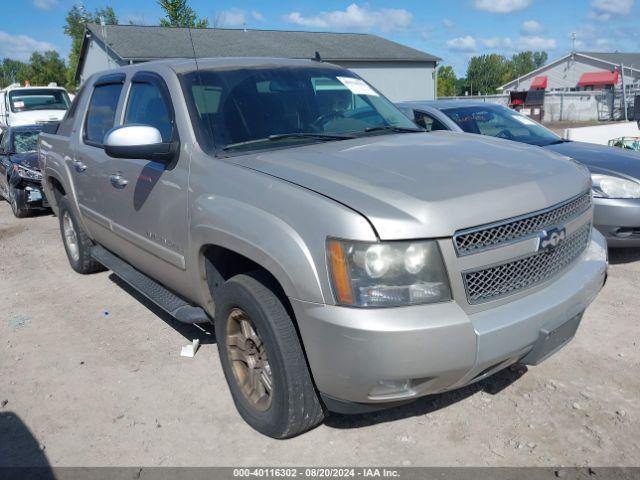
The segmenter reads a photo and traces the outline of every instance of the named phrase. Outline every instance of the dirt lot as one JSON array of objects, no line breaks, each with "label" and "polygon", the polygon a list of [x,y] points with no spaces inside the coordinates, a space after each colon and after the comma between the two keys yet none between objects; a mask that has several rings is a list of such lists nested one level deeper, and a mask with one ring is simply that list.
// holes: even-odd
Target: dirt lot
[{"label": "dirt lot", "polygon": [[[47,462],[54,466],[153,465],[405,465],[566,465],[640,465],[640,295],[640,251],[613,251],[609,283],[586,315],[576,338],[568,347],[538,367],[507,370],[482,383],[457,392],[425,398],[412,405],[366,416],[333,416],[315,430],[291,440],[275,441],[257,434],[244,423],[234,409],[219,363],[213,332],[179,324],[138,300],[108,272],[85,277],[75,274],[68,266],[59,235],[56,217],[49,216],[20,220],[14,219],[6,202],[0,203],[0,287],[0,465],[32,465]],[[180,357],[180,348],[197,336],[204,344],[194,359]]]}]

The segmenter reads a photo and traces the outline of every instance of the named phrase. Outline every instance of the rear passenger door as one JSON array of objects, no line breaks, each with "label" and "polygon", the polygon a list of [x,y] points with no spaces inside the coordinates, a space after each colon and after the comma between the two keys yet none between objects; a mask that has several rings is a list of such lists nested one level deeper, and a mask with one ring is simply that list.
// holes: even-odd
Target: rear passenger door
[{"label": "rear passenger door", "polygon": [[[115,234],[128,241],[115,243],[111,249],[137,267],[171,287],[180,282],[179,271],[185,269],[185,253],[188,231],[187,204],[188,186],[188,167],[190,156],[187,149],[181,147],[176,157],[169,163],[148,160],[112,158],[103,167],[103,185],[109,192],[107,210]],[[164,80],[160,75],[150,72],[137,72],[130,81],[120,117],[122,125],[137,124],[152,126],[159,130],[164,143],[180,139],[172,96]]]},{"label": "rear passenger door", "polygon": [[66,160],[73,180],[77,198],[85,226],[96,239],[103,242],[112,234],[109,215],[111,196],[112,192],[108,187],[109,179],[104,175],[113,159],[106,154],[103,146],[105,134],[113,127],[119,110],[120,99],[124,86],[125,74],[119,73],[105,75],[95,82],[91,91],[87,92],[90,96],[80,131],[71,133],[74,139],[73,153]]}]

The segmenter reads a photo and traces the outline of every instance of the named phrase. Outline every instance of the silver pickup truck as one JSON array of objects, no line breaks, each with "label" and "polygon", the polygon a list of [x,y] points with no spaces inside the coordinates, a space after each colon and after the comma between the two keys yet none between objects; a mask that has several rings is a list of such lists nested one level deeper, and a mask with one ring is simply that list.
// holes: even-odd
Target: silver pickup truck
[{"label": "silver pickup truck", "polygon": [[221,363],[238,411],[253,428],[275,438],[291,437],[313,427],[330,411],[345,413],[370,411],[474,383],[514,363],[538,364],[573,338],[585,310],[604,284],[607,268],[606,242],[593,227],[590,173],[567,157],[505,140],[458,133],[425,134],[379,92],[348,70],[314,60],[247,59],[174,60],[131,65],[88,78],[56,134],[41,134],[39,151],[46,195],[59,218],[63,242],[73,270],[85,274],[108,268],[182,322],[214,322]]}]

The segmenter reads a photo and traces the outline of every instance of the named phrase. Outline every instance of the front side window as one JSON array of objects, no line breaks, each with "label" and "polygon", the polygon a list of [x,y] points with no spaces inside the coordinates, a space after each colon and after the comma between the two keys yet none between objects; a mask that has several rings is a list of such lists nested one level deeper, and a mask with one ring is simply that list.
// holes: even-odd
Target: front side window
[{"label": "front side window", "polygon": [[14,133],[13,144],[13,152],[18,153],[23,153],[32,152],[37,150],[38,134],[39,136],[40,131],[19,131]]},{"label": "front side window", "polygon": [[9,147],[9,139],[10,135],[9,132],[5,132],[2,136],[0,142],[0,151],[3,153],[8,153]]},{"label": "front side window", "polygon": [[559,136],[527,117],[513,110],[500,106],[491,107],[466,107],[446,109],[442,111],[466,132],[503,138],[533,145],[542,146],[562,141]]},{"label": "front side window", "polygon": [[438,120],[427,114],[423,112],[415,112],[415,121],[418,125],[422,127],[428,132],[440,130],[448,130],[448,128]]},{"label": "front side window", "polygon": [[271,148],[297,144],[403,131],[421,131],[389,101],[367,84],[347,70],[324,67],[297,67],[261,67],[220,70],[202,70],[181,75],[181,80],[199,139],[204,149],[231,151],[240,151]]},{"label": "front side window", "polygon": [[70,102],[67,92],[60,89],[30,88],[28,89],[22,89],[14,90],[9,92],[9,102],[12,112],[16,113],[20,112],[40,110],[68,110]]},{"label": "front side window", "polygon": [[171,141],[173,129],[173,120],[171,111],[158,87],[150,83],[134,83],[132,84],[125,116],[124,124],[140,124],[152,126],[158,129],[161,134],[164,143]]},{"label": "front side window", "polygon": [[84,138],[87,143],[102,146],[105,135],[114,125],[116,111],[121,91],[124,86],[120,83],[97,85],[94,89],[88,108],[85,126]]}]

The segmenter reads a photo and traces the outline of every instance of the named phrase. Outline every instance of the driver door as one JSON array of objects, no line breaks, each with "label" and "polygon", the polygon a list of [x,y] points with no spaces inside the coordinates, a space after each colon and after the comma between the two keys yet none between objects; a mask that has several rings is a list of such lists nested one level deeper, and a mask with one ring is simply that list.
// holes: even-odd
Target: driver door
[{"label": "driver door", "polygon": [[[187,202],[188,196],[188,166],[191,154],[179,148],[176,157],[168,163],[157,161],[123,158],[112,158],[102,166],[106,169],[102,173],[103,188],[110,190],[108,210],[112,230],[117,236],[126,240],[113,243],[110,249],[141,270],[178,292],[184,284],[183,277],[186,268],[185,258],[188,230]],[[150,72],[137,72],[130,81],[121,117],[121,125],[135,124],[153,126],[161,133],[163,142],[179,140],[179,132],[170,91],[161,75]]]}]

